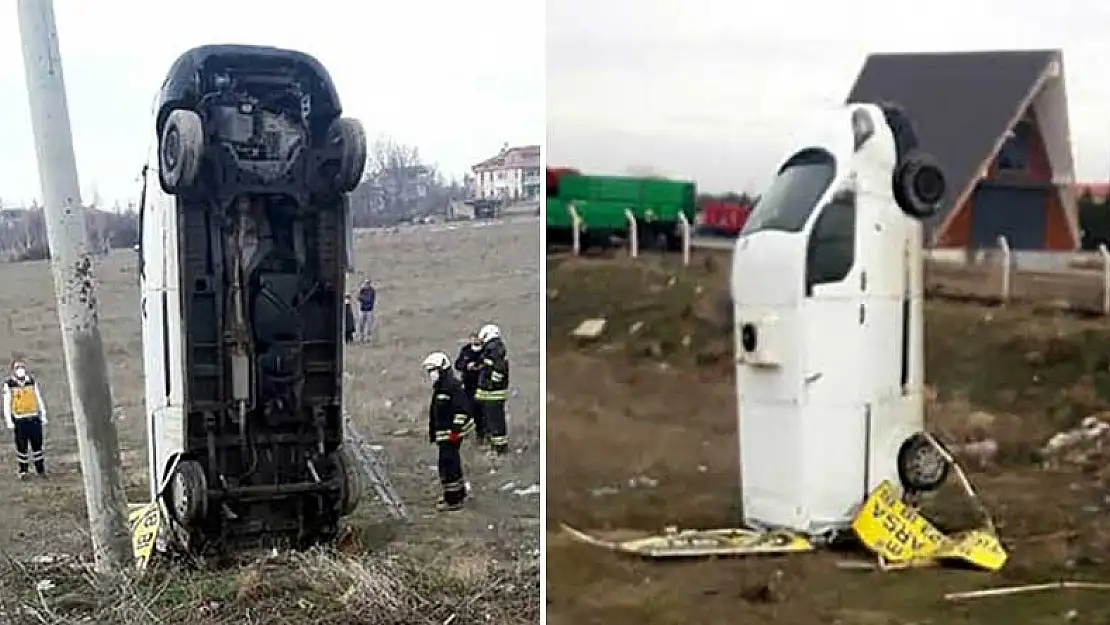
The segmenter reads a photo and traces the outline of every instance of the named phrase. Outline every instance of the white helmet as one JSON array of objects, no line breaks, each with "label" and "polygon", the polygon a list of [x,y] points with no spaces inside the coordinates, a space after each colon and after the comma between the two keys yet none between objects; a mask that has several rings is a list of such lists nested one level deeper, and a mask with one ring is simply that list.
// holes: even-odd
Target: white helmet
[{"label": "white helmet", "polygon": [[478,331],[478,337],[483,344],[488,342],[493,339],[500,338],[501,334],[499,327],[493,324],[486,324]]},{"label": "white helmet", "polygon": [[451,362],[449,356],[442,352],[433,352],[424,359],[422,366],[425,371],[431,371],[437,369],[447,369],[451,367]]},{"label": "white helmet", "polygon": [[430,382],[434,384],[438,382],[442,371],[449,370],[451,362],[447,354],[440,352],[433,352],[424,359],[422,366],[426,373]]}]

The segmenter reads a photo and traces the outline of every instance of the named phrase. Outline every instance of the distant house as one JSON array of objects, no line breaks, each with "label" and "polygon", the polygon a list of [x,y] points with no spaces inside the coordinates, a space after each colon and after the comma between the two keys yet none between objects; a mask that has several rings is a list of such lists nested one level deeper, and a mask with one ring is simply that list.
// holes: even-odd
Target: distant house
[{"label": "distant house", "polygon": [[471,183],[470,194],[475,199],[530,200],[539,199],[541,187],[541,148],[537,145],[510,147],[506,143],[499,154],[474,165],[472,169],[474,177]]},{"label": "distant house", "polygon": [[940,159],[950,183],[949,193],[938,215],[926,224],[932,246],[983,248],[996,246],[998,237],[1004,236],[1012,249],[1069,250],[1077,248],[1080,242],[1062,54],[1055,50],[909,54],[876,54],[868,57],[847,100],[851,102],[891,101],[903,106],[917,127],[922,148]]}]

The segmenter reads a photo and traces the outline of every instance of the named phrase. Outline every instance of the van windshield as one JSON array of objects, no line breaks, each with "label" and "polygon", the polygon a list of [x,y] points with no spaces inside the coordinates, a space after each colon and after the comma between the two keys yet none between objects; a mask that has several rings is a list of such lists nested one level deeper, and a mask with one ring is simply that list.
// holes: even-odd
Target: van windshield
[{"label": "van windshield", "polygon": [[781,168],[778,175],[756,204],[740,236],[764,230],[773,230],[789,232],[798,232],[802,230],[820,199],[834,180],[836,173],[835,159],[829,152],[819,149],[807,149],[796,154]]}]

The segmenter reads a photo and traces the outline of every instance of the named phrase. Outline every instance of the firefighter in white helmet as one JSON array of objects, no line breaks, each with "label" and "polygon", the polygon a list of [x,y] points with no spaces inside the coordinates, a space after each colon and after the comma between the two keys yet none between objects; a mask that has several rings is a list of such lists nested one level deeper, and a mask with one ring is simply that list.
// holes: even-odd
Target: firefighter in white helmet
[{"label": "firefighter in white helmet", "polygon": [[21,480],[28,475],[29,461],[33,462],[37,474],[41,476],[45,475],[45,468],[43,446],[46,417],[46,409],[36,381],[27,371],[26,363],[21,360],[17,360],[12,363],[11,375],[3,382],[3,409],[5,420],[9,429],[14,431],[16,449],[18,474]]},{"label": "firefighter in white helmet", "polygon": [[484,417],[491,452],[498,456],[506,454],[508,450],[508,437],[505,405],[509,395],[509,362],[506,347],[502,338],[500,328],[493,324],[486,324],[478,331],[478,337],[482,344],[479,375],[474,398],[479,404]]},{"label": "firefighter in white helmet", "polygon": [[444,352],[433,352],[424,359],[422,366],[432,386],[432,398],[429,409],[429,440],[438,446],[438,471],[444,495],[437,504],[437,509],[443,511],[457,510],[461,508],[468,494],[463,472],[460,450],[463,438],[473,431],[474,423],[469,410],[468,401],[461,383],[455,378],[450,358]]}]

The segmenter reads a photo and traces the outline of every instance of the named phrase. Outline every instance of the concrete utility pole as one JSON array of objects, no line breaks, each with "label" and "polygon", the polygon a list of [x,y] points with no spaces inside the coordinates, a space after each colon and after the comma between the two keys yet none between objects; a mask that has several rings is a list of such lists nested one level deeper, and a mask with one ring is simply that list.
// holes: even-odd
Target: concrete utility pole
[{"label": "concrete utility pole", "polygon": [[37,157],[67,373],[97,570],[109,573],[128,565],[133,559],[126,513],[126,500],[122,485],[120,452],[101,334],[98,325],[97,302],[84,210],[82,206],[52,0],[18,0],[18,11],[25,71]]}]

